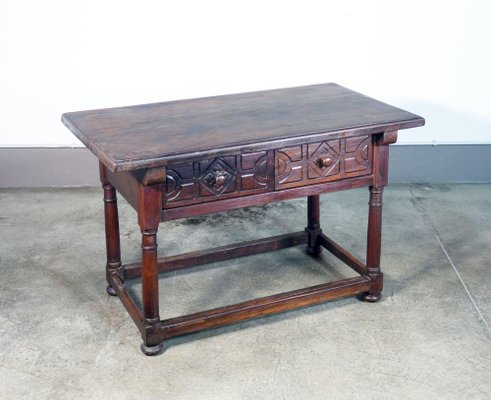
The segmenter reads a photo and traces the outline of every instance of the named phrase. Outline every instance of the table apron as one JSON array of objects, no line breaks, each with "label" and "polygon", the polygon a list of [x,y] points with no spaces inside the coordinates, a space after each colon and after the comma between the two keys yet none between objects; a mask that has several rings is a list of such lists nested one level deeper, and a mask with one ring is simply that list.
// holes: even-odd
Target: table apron
[{"label": "table apron", "polygon": [[166,221],[205,214],[252,206],[260,205],[272,202],[285,200],[327,193],[373,185],[373,175],[364,176],[319,184],[293,188],[234,198],[220,200],[167,209],[163,209],[161,215],[161,221]]}]

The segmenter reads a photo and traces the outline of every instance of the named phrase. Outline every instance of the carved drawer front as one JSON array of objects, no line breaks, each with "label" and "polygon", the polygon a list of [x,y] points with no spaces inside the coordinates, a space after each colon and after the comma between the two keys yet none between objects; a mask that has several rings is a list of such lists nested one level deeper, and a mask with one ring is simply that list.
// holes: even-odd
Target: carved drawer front
[{"label": "carved drawer front", "polygon": [[245,195],[267,191],[272,189],[272,175],[267,172],[273,169],[268,168],[267,151],[258,152],[238,155],[217,157],[210,159],[171,165],[167,166],[167,174],[165,186],[164,204],[167,208]]},{"label": "carved drawer front", "polygon": [[371,136],[365,136],[337,139],[280,149],[275,151],[275,189],[287,188],[343,179],[351,177],[366,175],[371,173]]}]

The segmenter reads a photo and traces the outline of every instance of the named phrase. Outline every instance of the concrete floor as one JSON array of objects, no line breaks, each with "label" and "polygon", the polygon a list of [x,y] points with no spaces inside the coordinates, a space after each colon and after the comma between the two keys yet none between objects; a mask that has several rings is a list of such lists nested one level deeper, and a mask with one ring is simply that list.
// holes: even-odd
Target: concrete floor
[{"label": "concrete floor", "polygon": [[[163,355],[145,358],[139,350],[139,333],[117,298],[106,296],[104,278],[104,247],[101,192],[94,189],[0,190],[0,399],[267,399],[491,399],[491,185],[394,185],[387,188],[384,200],[384,234],[382,267],[385,274],[384,299],[372,305],[350,298],[167,341]],[[325,252],[319,261],[308,257],[298,247],[163,275],[160,284],[162,317],[173,316],[352,275],[349,270]],[[158,251],[172,254],[303,229],[305,223],[306,201],[302,199],[161,224]],[[322,220],[324,232],[364,260],[367,201],[367,189],[322,196]],[[139,235],[134,211],[122,200],[120,204],[123,255],[125,263],[139,259]],[[139,282],[129,285],[137,297]]]}]

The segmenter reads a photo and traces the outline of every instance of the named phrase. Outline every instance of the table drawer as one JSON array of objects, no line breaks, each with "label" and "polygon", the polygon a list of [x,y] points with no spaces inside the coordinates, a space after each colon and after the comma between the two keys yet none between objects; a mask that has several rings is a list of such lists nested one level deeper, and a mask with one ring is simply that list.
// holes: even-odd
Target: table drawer
[{"label": "table drawer", "polygon": [[275,190],[313,184],[371,174],[372,164],[371,137],[369,135],[355,137],[343,138],[279,149],[275,151]]},{"label": "table drawer", "polygon": [[247,153],[238,155],[224,156],[202,160],[171,165],[167,166],[167,172],[164,197],[164,206],[168,208],[252,194],[273,190],[272,174],[272,165],[269,165],[266,150],[261,152]]}]

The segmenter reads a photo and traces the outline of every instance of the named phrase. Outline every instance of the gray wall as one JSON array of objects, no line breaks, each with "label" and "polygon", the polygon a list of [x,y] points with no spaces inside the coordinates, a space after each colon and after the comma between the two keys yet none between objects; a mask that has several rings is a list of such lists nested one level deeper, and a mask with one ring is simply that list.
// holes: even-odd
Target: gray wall
[{"label": "gray wall", "polygon": [[[491,145],[397,145],[391,146],[390,161],[390,182],[395,183],[444,183],[477,182],[491,182]],[[0,148],[0,188],[23,187],[62,187],[99,186],[98,164],[96,157],[84,148]]]}]

